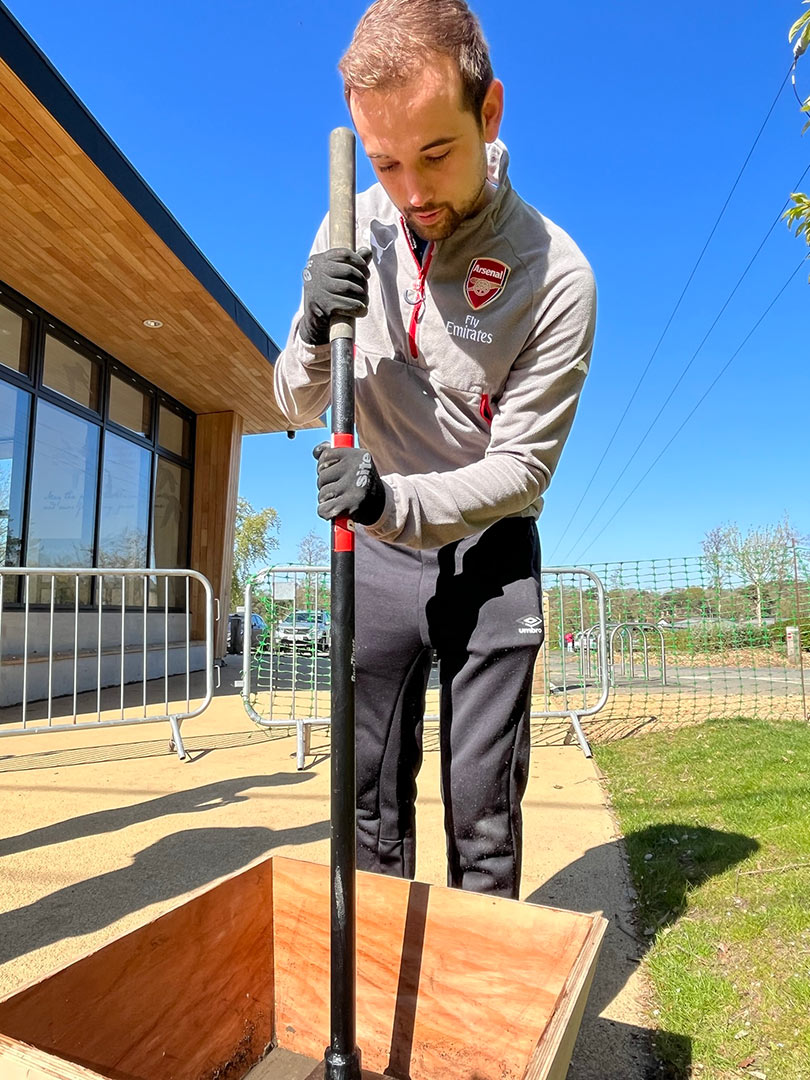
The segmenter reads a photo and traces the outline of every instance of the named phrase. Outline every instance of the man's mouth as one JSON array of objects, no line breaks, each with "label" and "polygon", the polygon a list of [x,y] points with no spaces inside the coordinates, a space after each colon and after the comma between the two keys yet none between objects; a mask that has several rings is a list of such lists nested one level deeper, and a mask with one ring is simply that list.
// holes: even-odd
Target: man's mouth
[{"label": "man's mouth", "polygon": [[440,208],[435,210],[427,212],[412,212],[412,215],[420,224],[429,225],[435,222],[442,213],[442,208]]}]

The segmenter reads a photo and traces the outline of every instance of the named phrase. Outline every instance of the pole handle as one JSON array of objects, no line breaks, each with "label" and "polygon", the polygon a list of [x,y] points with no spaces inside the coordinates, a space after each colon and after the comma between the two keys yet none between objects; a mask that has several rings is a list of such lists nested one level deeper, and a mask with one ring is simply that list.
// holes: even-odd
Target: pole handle
[{"label": "pole handle", "polygon": [[[355,202],[356,172],[355,135],[348,127],[341,127],[333,130],[330,136],[330,208],[329,213],[330,247],[340,247],[355,250]],[[330,342],[340,338],[354,338],[354,319],[335,318],[330,325]]]}]

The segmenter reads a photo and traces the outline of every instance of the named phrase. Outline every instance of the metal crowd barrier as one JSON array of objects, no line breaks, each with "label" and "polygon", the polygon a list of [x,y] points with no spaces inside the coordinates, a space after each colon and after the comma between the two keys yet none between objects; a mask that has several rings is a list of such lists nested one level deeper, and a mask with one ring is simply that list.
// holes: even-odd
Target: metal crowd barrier
[{"label": "metal crowd barrier", "polygon": [[[607,703],[611,686],[608,674],[606,639],[606,601],[603,582],[590,570],[578,567],[544,567],[542,571],[543,604],[545,639],[536,670],[531,717],[535,719],[566,719],[571,722],[566,742],[576,739],[587,758],[593,756],[581,722],[597,714]],[[592,650],[596,651],[596,666],[592,664]]]},{"label": "metal crowd barrier", "polygon": [[[297,735],[297,767],[303,770],[310,747],[312,726],[330,724],[330,687],[329,648],[330,568],[325,566],[286,565],[263,569],[250,580],[245,591],[243,642],[242,698],[246,711],[253,721],[264,728],[295,726]],[[253,628],[254,615],[259,615],[265,626]]]},{"label": "metal crowd barrier", "polygon": [[[296,762],[301,770],[309,753],[312,726],[330,724],[330,686],[328,641],[330,570],[325,566],[288,565],[263,569],[248,584],[245,595],[242,699],[250,719],[262,727],[295,727],[297,736]],[[586,756],[592,755],[582,724],[605,706],[611,689],[607,656],[606,594],[601,580],[588,569],[573,567],[551,567],[543,570],[545,642],[534,674],[532,718],[560,718],[571,722],[566,742],[576,739]],[[438,720],[438,692],[434,675],[429,686],[425,720]],[[587,649],[571,647],[576,640],[587,642]],[[591,662],[591,648],[598,654],[595,669]],[[264,625],[252,626],[257,613]]]},{"label": "metal crowd barrier", "polygon": [[[208,707],[214,692],[214,601],[211,585],[203,575],[193,570],[126,568],[0,568],[0,737],[165,722],[172,728],[169,748],[183,760],[186,756],[180,730],[183,721],[199,715]],[[203,607],[204,641],[192,641],[192,613]],[[192,671],[205,671],[203,695],[192,695]]]}]

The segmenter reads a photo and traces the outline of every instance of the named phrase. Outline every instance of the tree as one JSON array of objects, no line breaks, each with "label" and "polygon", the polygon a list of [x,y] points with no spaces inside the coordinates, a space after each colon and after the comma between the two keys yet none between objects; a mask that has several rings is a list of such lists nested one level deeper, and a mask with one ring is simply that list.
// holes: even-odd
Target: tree
[{"label": "tree", "polygon": [[[804,193],[792,193],[790,197],[794,204],[784,214],[788,227],[795,230],[797,237],[804,237],[806,243],[810,246],[810,198]],[[810,44],[810,10],[799,17],[790,28],[789,35],[789,41],[794,43],[794,66]],[[810,96],[802,104],[802,112],[810,115]],[[802,135],[810,126],[810,120],[803,126]],[[810,4],[810,0],[803,0],[804,5]]]},{"label": "tree", "polygon": [[718,599],[721,593],[726,572],[725,554],[726,550],[726,531],[729,526],[719,526],[707,531],[702,542],[703,558],[709,582],[709,587]]},{"label": "tree", "polygon": [[235,531],[233,571],[231,593],[231,606],[235,607],[244,603],[244,593],[249,575],[269,561],[271,552],[279,546],[277,534],[279,526],[278,514],[273,508],[267,507],[257,511],[246,498],[239,496],[237,504]]},{"label": "tree", "polygon": [[[301,604],[307,610],[318,609],[331,610],[329,582],[329,575],[315,575],[308,573],[305,577],[305,583],[301,591]],[[299,563],[306,566],[330,566],[330,549],[328,544],[315,530],[311,530],[301,540],[298,547],[298,555]]]},{"label": "tree", "polygon": [[330,549],[326,542],[315,530],[311,530],[300,540],[298,548],[298,559],[300,564],[310,566],[329,565]]},{"label": "tree", "polygon": [[758,626],[763,625],[763,603],[770,586],[781,585],[792,575],[794,544],[800,543],[802,539],[791,524],[787,513],[782,521],[743,533],[735,522],[709,530],[703,540],[703,554],[712,580],[718,590],[727,574],[738,577],[752,586]]}]

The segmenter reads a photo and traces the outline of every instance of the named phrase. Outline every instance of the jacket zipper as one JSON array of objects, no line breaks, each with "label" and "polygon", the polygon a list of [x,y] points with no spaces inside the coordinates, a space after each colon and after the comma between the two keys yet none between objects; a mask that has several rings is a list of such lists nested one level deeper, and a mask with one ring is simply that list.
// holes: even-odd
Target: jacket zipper
[{"label": "jacket zipper", "polygon": [[419,262],[410,239],[404,218],[400,218],[407,242],[418,271],[418,282],[415,288],[418,298],[413,307],[408,334],[409,346],[411,357],[415,359],[418,358],[418,348],[416,337],[418,323],[425,297],[425,283],[435,249],[434,241],[430,241],[426,250],[423,265]]}]

